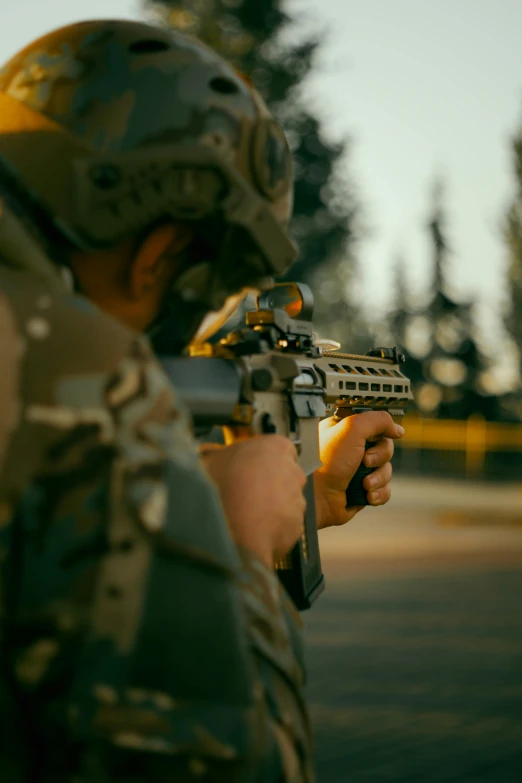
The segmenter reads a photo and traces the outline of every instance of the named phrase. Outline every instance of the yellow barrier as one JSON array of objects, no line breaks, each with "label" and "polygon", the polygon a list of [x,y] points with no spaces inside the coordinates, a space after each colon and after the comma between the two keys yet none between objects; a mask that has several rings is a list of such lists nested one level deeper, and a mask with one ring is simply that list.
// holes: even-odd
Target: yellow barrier
[{"label": "yellow barrier", "polygon": [[404,422],[406,433],[401,443],[401,447],[407,449],[429,449],[464,452],[466,459],[466,471],[472,475],[478,475],[483,472],[486,451],[522,451],[522,425],[487,422],[479,415],[474,415],[463,421],[428,419],[406,416]]}]

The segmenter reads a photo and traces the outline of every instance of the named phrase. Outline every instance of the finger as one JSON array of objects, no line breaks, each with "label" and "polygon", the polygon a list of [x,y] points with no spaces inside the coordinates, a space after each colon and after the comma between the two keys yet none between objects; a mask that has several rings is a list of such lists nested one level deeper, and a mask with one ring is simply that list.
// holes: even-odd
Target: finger
[{"label": "finger", "polygon": [[383,436],[395,439],[401,438],[404,434],[404,428],[394,422],[390,414],[385,411],[369,411],[360,414],[350,415],[336,421],[333,417],[323,420],[320,424],[320,431],[324,441],[328,442],[339,439],[344,440],[348,435],[362,442],[382,439]]},{"label": "finger", "polygon": [[307,482],[307,476],[298,464],[295,465],[295,470],[297,471],[296,475],[298,476],[299,483],[301,487],[301,489],[303,489]]},{"label": "finger", "polygon": [[364,457],[364,464],[368,467],[379,467],[392,459],[394,452],[394,443],[392,439],[388,438],[384,438],[376,442],[376,444],[367,450]]},{"label": "finger", "polygon": [[391,481],[393,468],[390,462],[388,462],[377,469],[363,479],[363,485],[366,490],[369,491],[377,490],[387,485]]},{"label": "finger", "polygon": [[404,433],[404,428],[394,422],[390,414],[384,411],[373,411],[357,414],[352,417],[352,421],[351,428],[362,438],[369,440],[378,436],[396,439],[403,437]]},{"label": "finger", "polygon": [[270,434],[268,435],[262,435],[258,436],[257,440],[263,440],[270,449],[276,449],[278,453],[290,455],[297,462],[297,453],[295,445],[291,439],[282,435],[276,434]]},{"label": "finger", "polygon": [[383,505],[389,501],[391,497],[391,487],[389,484],[384,487],[376,490],[373,490],[367,494],[369,505],[376,506]]},{"label": "finger", "polygon": [[334,418],[334,416],[332,415],[320,421],[319,426],[321,430],[326,430],[336,426],[339,422],[339,420]]}]

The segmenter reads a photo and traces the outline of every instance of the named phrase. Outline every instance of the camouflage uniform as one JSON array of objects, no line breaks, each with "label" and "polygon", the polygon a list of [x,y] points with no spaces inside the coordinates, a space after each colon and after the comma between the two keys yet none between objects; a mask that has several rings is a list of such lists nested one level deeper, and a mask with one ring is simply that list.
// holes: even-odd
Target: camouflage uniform
[{"label": "camouflage uniform", "polygon": [[[278,581],[251,553],[235,551],[215,490],[202,473],[185,417],[146,343],[66,289],[56,270],[5,204],[0,217],[0,524],[1,578],[0,780],[12,783],[87,783],[203,780],[248,783],[306,783],[312,780],[309,726],[302,698],[303,672],[299,620],[280,589]],[[83,247],[118,241],[136,215],[132,208],[117,215],[111,202],[83,190],[75,214],[70,213],[71,183],[50,149],[67,157],[72,137],[61,132],[49,110],[38,127],[33,109],[48,105],[65,115],[63,83],[78,76],[78,63],[70,51],[51,51],[8,65],[0,79],[0,159],[4,192],[12,186],[34,224]],[[267,253],[288,252],[288,246],[276,239],[270,215],[264,216],[265,233],[275,238]],[[53,178],[41,223],[38,177]],[[255,232],[250,215],[237,218],[248,243]],[[222,298],[238,283],[221,277]],[[273,147],[271,131],[265,127],[263,144]],[[259,276],[271,272],[252,257]],[[83,185],[81,160],[76,167],[78,188]],[[111,65],[113,79],[122,78],[115,59]],[[15,186],[20,181],[33,185],[21,194]],[[99,234],[88,232],[95,212]],[[271,162],[266,177],[277,187]],[[122,138],[119,128],[107,127],[107,133]],[[151,196],[148,220],[156,217]],[[127,174],[133,161],[120,164]],[[127,95],[129,116],[134,101]]]},{"label": "camouflage uniform", "polygon": [[[137,780],[310,781],[306,711],[301,703],[302,667],[295,654],[296,618],[281,594],[276,578],[250,553],[236,555],[215,492],[200,471],[196,449],[167,382],[144,343],[78,297],[54,293],[32,274],[0,269],[0,305],[2,374],[0,420],[2,469],[0,504],[3,564],[4,668],[2,723],[11,726],[0,757],[0,780],[24,781],[19,759],[26,761],[30,780],[69,781],[114,779]],[[93,736],[101,741],[95,752],[84,752]]]}]

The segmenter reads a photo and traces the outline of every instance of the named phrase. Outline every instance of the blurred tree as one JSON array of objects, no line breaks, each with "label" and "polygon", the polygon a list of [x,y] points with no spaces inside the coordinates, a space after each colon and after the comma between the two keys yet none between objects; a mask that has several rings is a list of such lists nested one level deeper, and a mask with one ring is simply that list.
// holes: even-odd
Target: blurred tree
[{"label": "blurred tree", "polygon": [[393,308],[390,312],[386,324],[388,335],[385,340],[386,342],[400,347],[406,358],[404,372],[411,381],[414,393],[424,381],[423,364],[416,351],[411,339],[410,328],[412,318],[415,312],[409,291],[406,276],[406,262],[402,256],[398,256],[395,261],[394,268],[393,293]]},{"label": "blurred tree", "polygon": [[512,141],[512,159],[515,182],[515,194],[505,216],[504,223],[504,236],[508,253],[508,262],[509,306],[505,321],[505,325],[519,352],[519,371],[522,375],[522,128],[519,133]]},{"label": "blurred tree", "polygon": [[522,418],[522,390],[520,384],[522,376],[522,126],[511,142],[511,155],[514,180],[514,194],[504,216],[502,228],[507,251],[508,267],[507,273],[508,293],[508,299],[504,323],[518,357],[518,384],[516,388],[503,396],[501,403],[504,415],[508,419],[518,421]]},{"label": "blurred tree", "polygon": [[396,285],[396,304],[390,319],[390,326],[395,339],[404,347],[407,358],[405,370],[411,377],[419,409],[425,415],[432,415],[444,418],[466,418],[473,413],[479,413],[488,418],[496,418],[498,414],[496,398],[486,394],[482,388],[481,377],[486,368],[486,360],[476,342],[472,304],[457,301],[447,293],[446,276],[447,261],[450,250],[446,232],[447,219],[444,204],[444,188],[437,182],[433,192],[433,201],[427,226],[431,248],[433,269],[429,303],[423,308],[413,308],[408,299],[402,270]]},{"label": "blurred tree", "polygon": [[[288,274],[290,278],[311,284],[318,300],[317,314],[322,330],[335,331],[344,342],[353,340],[356,333],[367,334],[360,311],[351,305],[350,288],[354,273],[354,247],[359,231],[359,206],[352,187],[340,173],[341,166],[346,171],[347,141],[334,143],[326,138],[320,123],[303,98],[301,89],[303,81],[310,72],[320,42],[318,37],[297,41],[289,34],[293,22],[285,11],[283,0],[144,0],[146,9],[163,22],[184,32],[196,35],[220,53],[251,79],[285,129],[294,156],[295,190],[294,214],[290,230],[300,249],[299,257]],[[335,293],[328,295],[333,284]]]},{"label": "blurred tree", "polygon": [[388,326],[394,340],[401,348],[405,349],[405,337],[408,320],[411,311],[406,274],[406,264],[405,259],[401,256],[397,256],[394,263],[393,288],[393,308],[390,312],[388,319]]}]

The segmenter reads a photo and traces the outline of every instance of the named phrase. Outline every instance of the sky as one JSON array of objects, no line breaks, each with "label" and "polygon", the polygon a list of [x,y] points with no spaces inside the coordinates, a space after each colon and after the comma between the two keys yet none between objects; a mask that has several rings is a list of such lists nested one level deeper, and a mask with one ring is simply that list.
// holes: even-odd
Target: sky
[{"label": "sky", "polygon": [[[501,216],[513,187],[508,141],[522,119],[522,0],[319,0],[289,0],[288,6],[303,30],[324,31],[324,41],[317,68],[308,85],[308,96],[322,116],[329,135],[352,138],[347,164],[348,175],[355,181],[367,213],[370,234],[359,250],[359,264],[363,298],[379,308],[388,304],[394,260],[399,253],[405,259],[410,289],[419,295],[427,288],[429,277],[429,247],[424,227],[432,183],[437,176],[445,178],[452,256],[448,277],[451,289],[457,296],[478,299],[486,343],[498,338],[498,313],[504,292],[502,281],[506,261],[500,233]],[[88,17],[141,17],[138,0],[19,0],[3,4],[0,34],[0,63],[33,38],[54,27]]]},{"label": "sky", "polygon": [[498,309],[505,292],[502,283],[506,260],[500,230],[501,218],[513,188],[509,141],[522,119],[522,61],[521,57],[522,1],[513,0],[321,0],[319,20],[316,0],[291,0],[304,29],[323,27],[325,38],[319,66],[309,85],[309,96],[322,115],[330,132],[337,136],[349,135],[353,142],[348,166],[367,208],[372,235],[361,249],[360,262],[366,293],[371,289],[378,303],[388,298],[395,255],[405,258],[411,289],[422,292],[429,278],[429,256],[425,226],[432,184],[437,177],[445,179],[449,220],[448,231],[453,253],[447,278],[455,295],[479,299],[485,324],[495,330],[491,309]]}]

